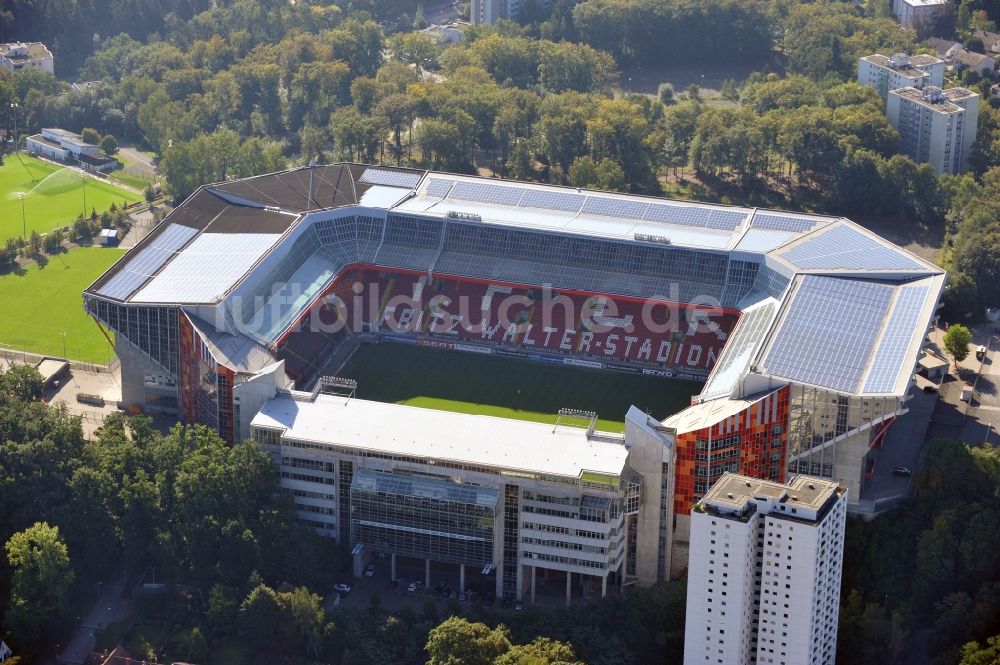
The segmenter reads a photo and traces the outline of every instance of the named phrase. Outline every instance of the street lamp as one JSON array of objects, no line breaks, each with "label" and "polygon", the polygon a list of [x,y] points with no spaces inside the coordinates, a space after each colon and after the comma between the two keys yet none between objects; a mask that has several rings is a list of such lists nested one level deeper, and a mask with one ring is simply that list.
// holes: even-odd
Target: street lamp
[{"label": "street lamp", "polygon": [[26,193],[20,191],[19,198],[21,202],[22,218],[22,240],[26,240],[26,228],[25,213],[24,202],[26,197]]},{"label": "street lamp", "polygon": [[62,331],[59,333],[62,338],[63,350],[63,358],[67,360],[66,343],[66,339],[67,333],[66,331]]},{"label": "street lamp", "polygon": [[17,138],[18,134],[17,127],[17,112],[18,104],[12,101],[10,104],[14,120],[14,141],[15,145],[14,150],[17,151],[18,143]]},{"label": "street lamp", "polygon": [[81,177],[83,186],[83,210],[82,217],[86,218],[87,214],[86,213],[86,189],[87,179],[86,175],[82,174],[81,173]]}]

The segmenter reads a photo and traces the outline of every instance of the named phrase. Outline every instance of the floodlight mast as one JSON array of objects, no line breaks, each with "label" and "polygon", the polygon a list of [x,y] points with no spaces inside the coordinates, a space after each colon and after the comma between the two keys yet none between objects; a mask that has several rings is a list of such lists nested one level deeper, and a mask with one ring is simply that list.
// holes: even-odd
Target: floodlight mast
[{"label": "floodlight mast", "polygon": [[341,395],[351,399],[355,396],[358,385],[357,380],[334,376],[322,376],[317,381],[313,391],[313,397],[321,393],[331,395]]},{"label": "floodlight mast", "polygon": [[561,425],[572,426],[562,421],[565,419],[582,419],[588,421],[587,431],[587,435],[591,436],[596,429],[596,423],[599,415],[593,411],[584,410],[569,408],[562,408],[558,411],[557,420],[553,429],[553,433]]}]

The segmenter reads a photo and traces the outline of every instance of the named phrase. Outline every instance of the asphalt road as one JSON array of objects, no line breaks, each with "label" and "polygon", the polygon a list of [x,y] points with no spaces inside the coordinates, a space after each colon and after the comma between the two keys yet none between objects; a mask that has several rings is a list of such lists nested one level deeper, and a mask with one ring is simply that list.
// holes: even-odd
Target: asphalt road
[{"label": "asphalt road", "polygon": [[[1000,332],[989,329],[985,326],[978,326],[971,329],[973,333],[973,348],[983,344],[989,348],[986,357],[982,362],[976,359],[973,351],[960,365],[959,377],[944,384],[929,433],[930,440],[939,437],[957,439],[975,445],[986,443],[996,446],[1000,445],[1000,435],[997,430],[1000,425],[1000,341],[997,337]],[[962,386],[967,383],[975,387],[972,403],[961,402],[960,397]]]}]

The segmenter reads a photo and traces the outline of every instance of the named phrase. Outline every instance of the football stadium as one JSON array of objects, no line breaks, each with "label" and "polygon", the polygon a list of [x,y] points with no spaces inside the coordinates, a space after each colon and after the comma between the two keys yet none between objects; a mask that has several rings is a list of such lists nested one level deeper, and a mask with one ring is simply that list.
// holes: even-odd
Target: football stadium
[{"label": "football stadium", "polygon": [[446,567],[509,598],[534,600],[538,575],[565,574],[567,603],[576,589],[599,585],[602,592],[674,577],[686,567],[690,509],[727,471],[784,482],[793,473],[836,479],[856,502],[889,426],[904,411],[917,360],[945,283],[945,272],[843,218],[677,201],[408,169],[337,163],[203,186],[84,293],[86,308],[99,324],[115,332],[125,405],[215,427],[229,441],[251,438],[271,454],[301,519],[324,534],[351,544],[357,574],[374,555],[389,557],[395,579],[398,558],[434,571]]}]

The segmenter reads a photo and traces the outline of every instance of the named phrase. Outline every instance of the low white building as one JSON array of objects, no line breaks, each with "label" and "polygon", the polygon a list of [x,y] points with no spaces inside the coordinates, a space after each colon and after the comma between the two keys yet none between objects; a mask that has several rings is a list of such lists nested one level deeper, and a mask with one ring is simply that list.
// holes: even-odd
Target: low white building
[{"label": "low white building", "polygon": [[893,0],[893,12],[904,27],[919,29],[929,25],[936,17],[938,13],[947,10],[950,0]]},{"label": "low white building", "polygon": [[847,498],[846,490],[833,481],[798,475],[788,485],[726,473],[709,491],[692,512],[685,629],[684,665],[748,665],[755,663],[794,665],[835,665]]},{"label": "low white building", "polygon": [[921,90],[911,87],[903,88],[889,92],[886,110],[889,121],[900,133],[900,151],[916,161],[930,163],[936,173],[957,174],[966,169],[978,126],[980,95],[963,88],[941,89],[937,87],[929,86]]},{"label": "low white building", "polygon": [[84,169],[101,171],[113,169],[117,162],[101,154],[98,146],[84,141],[79,134],[56,128],[42,128],[41,133],[26,137],[26,148],[29,153],[46,157],[61,162],[78,163]]},{"label": "low white building", "polygon": [[50,74],[54,74],[54,62],[53,55],[45,45],[40,42],[15,42],[11,43],[0,43],[0,69],[12,72],[28,67],[35,68]]},{"label": "low white building", "polygon": [[456,22],[445,25],[431,25],[421,31],[429,36],[438,44],[446,44],[459,43],[464,39],[465,31],[470,24],[462,22]]},{"label": "low white building", "polygon": [[859,59],[857,80],[859,84],[876,89],[886,103],[889,91],[905,87],[921,89],[927,86],[942,87],[946,63],[942,59],[928,55],[917,55],[895,54],[890,57],[879,54],[873,54]]}]

